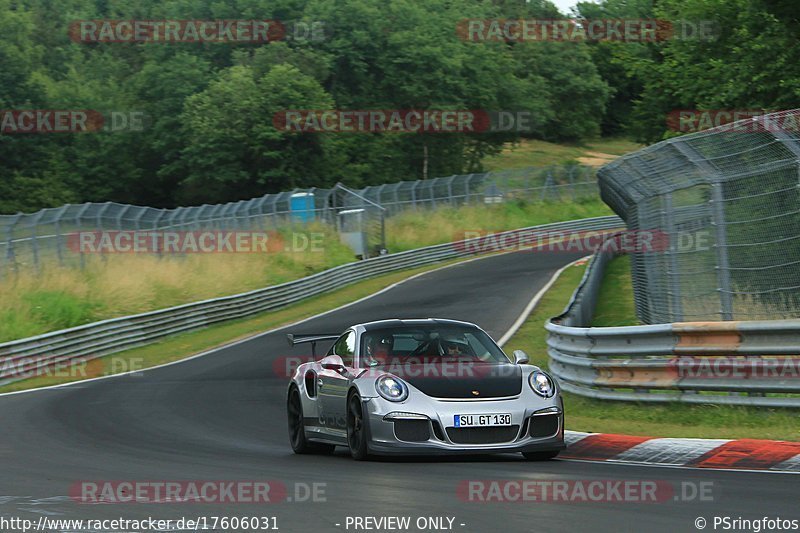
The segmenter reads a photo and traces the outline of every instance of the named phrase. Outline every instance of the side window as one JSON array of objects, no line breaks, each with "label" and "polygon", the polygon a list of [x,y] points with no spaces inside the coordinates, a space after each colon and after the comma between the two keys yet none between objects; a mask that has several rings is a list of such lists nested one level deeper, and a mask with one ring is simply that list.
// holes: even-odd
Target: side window
[{"label": "side window", "polygon": [[341,357],[346,367],[351,367],[354,365],[355,343],[356,336],[354,331],[349,331],[337,340],[333,347],[333,353]]}]

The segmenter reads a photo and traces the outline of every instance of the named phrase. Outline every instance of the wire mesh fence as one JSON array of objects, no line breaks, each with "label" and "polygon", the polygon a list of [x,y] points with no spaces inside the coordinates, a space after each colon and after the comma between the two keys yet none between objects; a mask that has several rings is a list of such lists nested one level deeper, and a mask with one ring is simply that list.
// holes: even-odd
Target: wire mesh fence
[{"label": "wire mesh fence", "polygon": [[763,116],[668,140],[627,155],[601,168],[598,173],[602,198],[624,219],[630,230],[659,232],[665,245],[630,255],[637,316],[648,324],[693,320],[746,320],[793,318],[800,316],[800,135],[797,128],[786,130],[782,125],[798,122],[800,111],[794,110]]},{"label": "wire mesh fence", "polygon": [[39,271],[47,265],[82,266],[87,261],[79,239],[88,232],[141,232],[264,231],[290,229],[314,223],[327,224],[343,233],[359,234],[361,249],[360,257],[366,258],[385,252],[385,218],[407,210],[453,207],[470,204],[498,203],[517,198],[545,201],[561,201],[598,196],[595,169],[578,165],[565,165],[453,176],[425,180],[409,181],[352,189],[339,185],[332,188],[297,189],[237,202],[170,209],[161,209],[113,203],[89,203],[46,209],[30,214],[0,215],[0,277],[19,271]]}]

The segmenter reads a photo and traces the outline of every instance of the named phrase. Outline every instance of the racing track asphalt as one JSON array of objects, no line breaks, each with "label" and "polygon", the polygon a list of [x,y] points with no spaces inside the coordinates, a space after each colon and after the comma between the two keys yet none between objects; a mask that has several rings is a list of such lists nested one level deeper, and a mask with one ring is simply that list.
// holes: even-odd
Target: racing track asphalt
[{"label": "racing track asphalt", "polygon": [[[702,516],[710,522],[713,516],[798,518],[798,478],[787,474],[675,469],[558,460],[544,463],[525,462],[520,455],[442,459],[396,459],[354,463],[342,448],[334,456],[294,456],[288,446],[284,397],[288,379],[274,374],[273,361],[290,353],[284,333],[338,332],[351,324],[380,318],[445,317],[479,322],[495,339],[503,335],[533,296],[558,268],[577,258],[573,255],[517,253],[481,259],[428,273],[347,308],[191,360],[133,375],[121,376],[52,389],[0,397],[0,517],[38,518],[42,513],[54,518],[172,518],[204,516],[276,516],[281,531],[345,531],[346,516],[455,516],[454,530],[467,532],[580,531],[695,531],[694,520]],[[295,483],[325,483],[325,502],[287,502],[271,504],[80,504],[68,498],[70,487],[82,480],[265,480],[281,480],[293,492]],[[491,479],[660,481],[679,488],[681,483],[707,483],[713,501],[629,503],[478,503],[461,501],[456,492],[460,481]]]}]

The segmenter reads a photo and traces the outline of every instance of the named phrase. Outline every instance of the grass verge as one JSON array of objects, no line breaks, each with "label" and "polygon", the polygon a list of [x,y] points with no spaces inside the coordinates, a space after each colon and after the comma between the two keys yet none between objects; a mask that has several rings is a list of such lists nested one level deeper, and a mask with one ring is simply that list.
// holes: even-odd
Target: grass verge
[{"label": "grass verge", "polygon": [[[730,406],[671,404],[654,404],[635,402],[621,402],[597,400],[564,393],[568,429],[579,431],[630,434],[660,437],[725,438],[751,438],[800,441],[800,427],[797,410]],[[505,345],[504,350],[509,353],[516,349],[526,350],[533,363],[547,367],[546,333],[542,325],[548,318],[560,314],[582,276],[586,266],[569,267],[543,298],[523,326]],[[632,309],[616,312],[613,307],[619,304],[612,299],[605,302],[604,318],[598,321],[604,325],[614,325],[618,322],[628,323]],[[628,268],[625,262],[616,260],[607,275],[613,282]],[[629,281],[617,287],[617,294],[624,294]],[[615,286],[612,282],[608,287],[604,285],[603,290],[610,290]]]},{"label": "grass verge", "polygon": [[598,198],[578,200],[574,202],[531,202],[521,199],[512,200],[501,204],[476,206],[444,207],[431,211],[407,211],[388,218],[386,222],[386,234],[388,250],[396,252],[464,239],[466,232],[494,232],[551,223],[613,214],[609,207]]},{"label": "grass verge", "polygon": [[[281,238],[288,243],[301,242],[269,253],[243,253],[193,254],[160,257],[143,254],[120,254],[89,258],[84,269],[50,267],[41,273],[23,272],[0,282],[0,343],[101,320],[145,312],[248,291],[296,279],[353,261],[353,254],[332,229],[321,225],[312,225],[297,233],[286,232]],[[463,239],[465,231],[499,231],[545,223],[612,214],[610,209],[598,199],[580,201],[544,203],[515,200],[491,206],[468,206],[401,213],[387,220],[387,245],[390,253]],[[308,245],[312,240],[321,243],[317,246]]]},{"label": "grass verge", "polygon": [[[75,268],[44,267],[42,272],[34,272],[29,258],[19,255],[20,272],[0,281],[0,343],[94,322],[243,292],[296,279],[352,261],[354,257],[335,232],[321,224],[302,228],[300,243],[296,241],[298,235],[288,230],[278,232],[274,244],[287,243],[288,251],[280,246],[267,254],[188,254],[184,256],[166,255],[160,258],[144,254],[83,254],[84,269],[78,269],[78,256],[68,249],[66,261]],[[528,201],[517,199],[500,204],[405,212],[386,221],[387,248],[391,253],[461,239],[466,231],[498,231],[559,221],[612,214],[609,208],[598,199],[557,202]],[[598,165],[641,146],[623,138],[605,138],[572,145],[565,145],[527,139],[510,145],[500,154],[485,160],[488,171],[569,163]],[[321,246],[307,245],[317,241]]]},{"label": "grass verge", "polygon": [[543,166],[568,163],[578,163],[593,166],[600,166],[612,160],[616,157],[643,147],[642,145],[621,137],[612,137],[593,140],[578,144],[557,144],[539,140],[525,139],[518,143],[508,145],[500,154],[484,159],[484,168],[488,171],[493,171],[534,166]]},{"label": "grass verge", "polygon": [[640,324],[635,311],[633,288],[631,281],[631,267],[630,256],[624,255],[612,259],[607,266],[598,297],[598,302],[592,324],[596,327],[606,327],[636,325]]},{"label": "grass verge", "polygon": [[70,366],[51,369],[44,375],[33,377],[0,387],[0,393],[4,393],[55,385],[134,370],[139,370],[183,359],[210,349],[242,339],[267,330],[276,328],[338,307],[367,296],[413,275],[463,261],[463,258],[422,267],[396,272],[356,283],[336,291],[308,299],[280,310],[267,313],[250,318],[233,321],[192,332],[173,336],[153,344]]},{"label": "grass verge", "polygon": [[[797,412],[789,410],[727,406],[629,403],[594,400],[567,393],[565,399],[569,430],[646,435],[660,437],[731,438],[759,438],[800,441]],[[413,275],[461,261],[453,261],[394,273],[357,283],[334,292],[309,299],[281,310],[172,337],[149,346],[135,349],[88,362],[80,375],[65,376],[45,375],[0,387],[0,393],[36,388],[135,369],[141,369],[183,359],[210,349],[332,309],[366,296]],[[547,367],[546,335],[542,325],[547,319],[560,313],[583,275],[586,265],[578,265],[567,269],[540,301],[538,306],[519,330],[506,344],[505,351],[510,354],[514,349],[524,349],[530,356],[533,363]]]},{"label": "grass verge", "polygon": [[[217,253],[155,256],[151,254],[85,254],[85,268],[58,267],[54,264],[44,267],[41,274],[28,269],[0,281],[0,343],[101,320],[145,312],[202,300],[235,294],[285,282],[328,269],[354,260],[351,250],[339,241],[338,235],[331,229],[320,224],[306,227],[296,233],[278,232],[269,235],[270,242],[281,243],[281,249],[262,253]],[[308,244],[312,238],[321,246]]]}]

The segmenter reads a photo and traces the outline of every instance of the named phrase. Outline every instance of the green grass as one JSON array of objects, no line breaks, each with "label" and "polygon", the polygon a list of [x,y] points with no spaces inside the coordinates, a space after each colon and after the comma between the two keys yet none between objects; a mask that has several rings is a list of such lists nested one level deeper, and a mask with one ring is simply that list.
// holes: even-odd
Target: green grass
[{"label": "green grass", "polygon": [[[567,428],[580,431],[631,434],[654,436],[713,438],[763,438],[800,441],[797,412],[790,410],[701,405],[627,403],[593,400],[566,393]],[[112,369],[140,369],[182,359],[200,352],[337,307],[370,294],[416,273],[441,267],[436,265],[381,276],[311,299],[281,310],[252,318],[240,320],[169,338],[155,344],[89,362],[84,370],[85,378],[115,373]],[[560,313],[583,275],[585,266],[579,265],[567,269],[542,299],[530,317],[504,348],[508,354],[517,349],[524,349],[531,357],[531,362],[547,367],[545,332],[542,325],[547,319]],[[42,376],[0,387],[0,392],[8,392],[74,381],[80,377]]]},{"label": "green grass", "polygon": [[[111,318],[141,313],[202,300],[244,292],[296,279],[352,261],[354,256],[331,228],[313,224],[304,230],[323,234],[323,250],[284,251],[282,246],[265,254],[202,254],[158,257],[140,254],[93,255],[85,256],[85,268],[44,267],[42,273],[24,269],[0,282],[0,343]],[[459,208],[442,208],[432,211],[409,211],[389,218],[386,222],[387,247],[390,253],[462,239],[465,231],[499,231],[552,222],[612,214],[610,210],[599,198],[560,202],[543,202],[514,199],[498,205],[472,205]],[[636,148],[635,143],[616,138],[589,142],[582,146],[560,145],[538,141],[523,141],[490,160],[494,169],[533,166],[573,160],[593,150],[609,154],[619,154]],[[281,236],[285,242],[292,242],[286,229]]]},{"label": "green grass", "polygon": [[568,202],[530,202],[520,199],[509,201],[502,204],[487,205],[478,207],[466,206],[455,208],[445,207],[432,211],[405,211],[386,220],[386,235],[388,248],[392,251],[400,251],[463,239],[466,231],[493,232],[555,222],[614,214],[598,197]]},{"label": "green grass", "polygon": [[522,140],[519,144],[510,145],[499,155],[486,158],[483,163],[486,170],[493,171],[534,166],[545,166],[558,164],[579,162],[598,166],[614,158],[608,158],[598,157],[595,153],[606,154],[610,156],[619,156],[643,147],[641,145],[623,138],[605,138],[578,144],[558,144],[535,140]]},{"label": "green grass", "polygon": [[[602,401],[564,393],[568,429],[579,431],[629,434],[660,437],[727,438],[752,438],[800,441],[799,415],[797,410],[728,406],[672,404],[656,404],[632,402]],[[509,340],[504,349],[508,354],[518,348],[528,353],[533,363],[547,367],[546,333],[542,326],[550,317],[560,314],[583,275],[584,266],[568,268],[546,295],[519,331]],[[613,262],[607,276],[609,284],[603,287],[604,294],[615,296],[605,300],[600,310],[604,316],[596,321],[603,325],[616,325],[634,320],[629,285],[624,279],[630,264],[622,258]]]},{"label": "green grass", "polygon": [[49,328],[67,328],[77,326],[85,323],[92,319],[95,306],[89,301],[82,300],[72,295],[62,291],[48,291],[34,291],[23,295],[22,299],[29,307],[31,316],[39,322]]},{"label": "green grass", "polygon": [[640,144],[623,137],[609,137],[586,142],[584,145],[590,150],[618,156],[624,155],[644,147],[645,145]]},{"label": "green grass", "polygon": [[87,257],[85,269],[48,266],[40,273],[26,270],[0,281],[0,343],[105,319],[140,313],[206,299],[230,295],[277,284],[331,268],[355,260],[352,251],[340,241],[338,236],[332,229],[319,225],[311,225],[307,231],[321,234],[322,250],[307,248],[283,250],[283,246],[271,253],[254,253],[188,254],[184,256],[157,256],[141,254],[119,254],[101,257],[95,256]]},{"label": "green grass", "polygon": [[[221,254],[158,258],[153,256],[120,254],[104,257],[87,257],[86,269],[68,268],[50,268],[38,273],[24,271],[0,283],[0,343],[105,319],[145,312],[200,300],[234,294],[292,280],[352,261],[352,253],[329,228],[313,226],[305,229],[324,234],[323,250],[277,251],[266,254]],[[595,198],[570,202],[530,202],[518,199],[497,205],[444,208],[433,211],[411,211],[389,218],[386,230],[388,251],[394,252],[462,239],[465,231],[498,231],[558,221],[612,214],[606,205]],[[613,153],[633,145],[617,138],[588,144],[584,147],[569,147],[527,140],[495,160],[496,165],[510,168],[520,163],[519,154],[551,151],[555,160],[564,160],[592,149]],[[522,166],[542,165],[542,160],[522,160]],[[202,340],[196,345],[183,347],[200,350],[210,346]],[[94,362],[91,372],[100,371]],[[499,161],[508,158],[502,166]]]},{"label": "green grass", "polygon": [[504,351],[509,354],[518,349],[525,351],[529,356],[532,363],[539,365],[547,365],[547,349],[543,326],[546,320],[561,313],[569,300],[575,288],[579,283],[585,270],[585,264],[580,264],[566,269],[550,289],[543,296],[534,310],[523,325],[503,347]]},{"label": "green grass", "polygon": [[615,258],[608,264],[600,291],[592,325],[596,327],[605,327],[635,325],[640,323],[636,317],[630,267],[630,257],[626,255]]},{"label": "green grass", "polygon": [[[285,282],[353,261],[353,254],[331,229],[319,226],[309,229],[322,235],[322,250],[278,251],[262,254],[203,254],[160,258],[148,255],[126,254],[89,258],[85,269],[53,267],[39,273],[27,272],[0,282],[0,342],[24,338],[95,321],[151,311],[201,300],[235,294]],[[538,224],[611,214],[609,208],[598,199],[573,202],[533,203],[515,199],[502,204],[443,208],[432,211],[409,211],[389,218],[386,223],[387,246],[390,253],[463,239],[465,231],[500,231]]]},{"label": "green grass", "polygon": [[129,370],[138,370],[186,358],[198,353],[251,336],[259,332],[285,325],[343,305],[364,297],[418,273],[440,268],[445,265],[464,261],[460,259],[384,275],[360,282],[332,292],[305,300],[289,307],[250,318],[232,321],[193,332],[172,336],[154,344],[108,356],[69,368],[60,369],[50,375],[37,376],[0,387],[0,393],[30,389],[76,381],[81,379],[110,375]]}]

